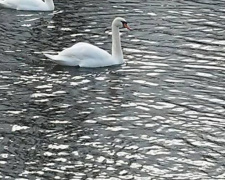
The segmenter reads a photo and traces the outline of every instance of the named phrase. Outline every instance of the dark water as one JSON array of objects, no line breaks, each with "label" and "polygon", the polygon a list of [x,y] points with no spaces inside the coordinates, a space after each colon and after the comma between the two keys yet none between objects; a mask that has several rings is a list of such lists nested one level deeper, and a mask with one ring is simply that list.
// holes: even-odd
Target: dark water
[{"label": "dark water", "polygon": [[[128,1],[114,0],[101,1],[73,0],[61,1],[55,0],[56,9],[54,13],[22,12],[0,8],[0,168],[0,179],[24,180],[31,179],[58,179],[62,180],[71,179],[109,179],[113,180],[130,179],[225,179],[225,81],[225,19],[224,0],[172,0],[144,0],[140,1],[132,0]],[[41,52],[46,51],[59,51],[81,41],[89,42],[110,51],[111,44],[110,26],[112,19],[117,16],[125,17],[134,31],[122,31],[122,42],[126,64],[116,67],[93,69],[72,68],[57,66],[45,58]]]}]

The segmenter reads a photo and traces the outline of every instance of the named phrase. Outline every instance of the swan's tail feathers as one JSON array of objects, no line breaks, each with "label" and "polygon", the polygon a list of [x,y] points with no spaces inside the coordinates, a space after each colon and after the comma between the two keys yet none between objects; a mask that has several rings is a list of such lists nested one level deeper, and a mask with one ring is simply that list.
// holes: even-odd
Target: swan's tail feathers
[{"label": "swan's tail feathers", "polygon": [[6,8],[17,9],[17,5],[16,5],[13,3],[8,2],[4,0],[0,0],[0,7]]},{"label": "swan's tail feathers", "polygon": [[55,60],[59,60],[57,59],[58,55],[53,55],[45,53],[43,53],[44,55],[50,59]]},{"label": "swan's tail feathers", "polygon": [[4,1],[5,0],[0,0],[0,7],[8,8],[7,7],[7,6]]}]

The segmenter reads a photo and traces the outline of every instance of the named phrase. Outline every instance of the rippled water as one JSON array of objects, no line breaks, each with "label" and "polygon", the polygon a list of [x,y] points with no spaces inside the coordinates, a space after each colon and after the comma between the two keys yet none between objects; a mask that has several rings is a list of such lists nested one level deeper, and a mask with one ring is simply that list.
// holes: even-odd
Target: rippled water
[{"label": "rippled water", "polygon": [[[186,1],[182,0],[145,0],[139,1],[133,0],[127,1],[111,0],[103,1],[71,0],[63,1],[55,0],[56,10],[52,13],[22,12],[6,9],[0,9],[0,163],[0,178],[17,180],[36,179],[157,179],[225,179],[225,92],[225,59],[225,19],[224,0],[209,0],[205,1],[193,0]],[[111,45],[111,37],[110,26],[112,19],[117,16],[125,17],[134,31],[122,31],[122,45],[127,63],[121,66],[95,69],[87,69],[57,66],[42,55],[41,51],[59,51],[81,41],[89,42],[110,51]]]}]

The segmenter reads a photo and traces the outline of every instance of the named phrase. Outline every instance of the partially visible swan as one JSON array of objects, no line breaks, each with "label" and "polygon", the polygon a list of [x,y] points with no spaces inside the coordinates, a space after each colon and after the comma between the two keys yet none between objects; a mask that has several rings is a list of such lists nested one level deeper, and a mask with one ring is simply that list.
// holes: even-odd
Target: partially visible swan
[{"label": "partially visible swan", "polygon": [[45,0],[44,2],[41,0],[0,0],[0,6],[7,8],[15,9],[18,10],[35,11],[53,11],[54,9],[54,4],[53,0]]},{"label": "partially visible swan", "polygon": [[121,47],[121,43],[120,39],[119,28],[126,28],[130,30],[130,28],[127,24],[126,20],[124,18],[118,17],[117,16],[112,23],[112,55],[107,52],[106,51],[88,43],[82,42],[76,44],[71,47],[59,52],[58,55],[43,54],[58,64],[68,66],[73,66],[88,67],[92,68],[96,67],[100,67],[116,65],[124,63],[123,54]]}]

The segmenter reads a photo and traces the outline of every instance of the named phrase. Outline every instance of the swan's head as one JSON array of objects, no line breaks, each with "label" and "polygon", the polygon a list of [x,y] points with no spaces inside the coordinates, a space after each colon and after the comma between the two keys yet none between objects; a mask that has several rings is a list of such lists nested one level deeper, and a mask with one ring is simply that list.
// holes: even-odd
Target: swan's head
[{"label": "swan's head", "polygon": [[127,28],[128,30],[132,30],[131,29],[128,25],[126,20],[124,18],[118,17],[116,18],[115,18],[112,24],[112,25],[117,27],[120,28]]}]

